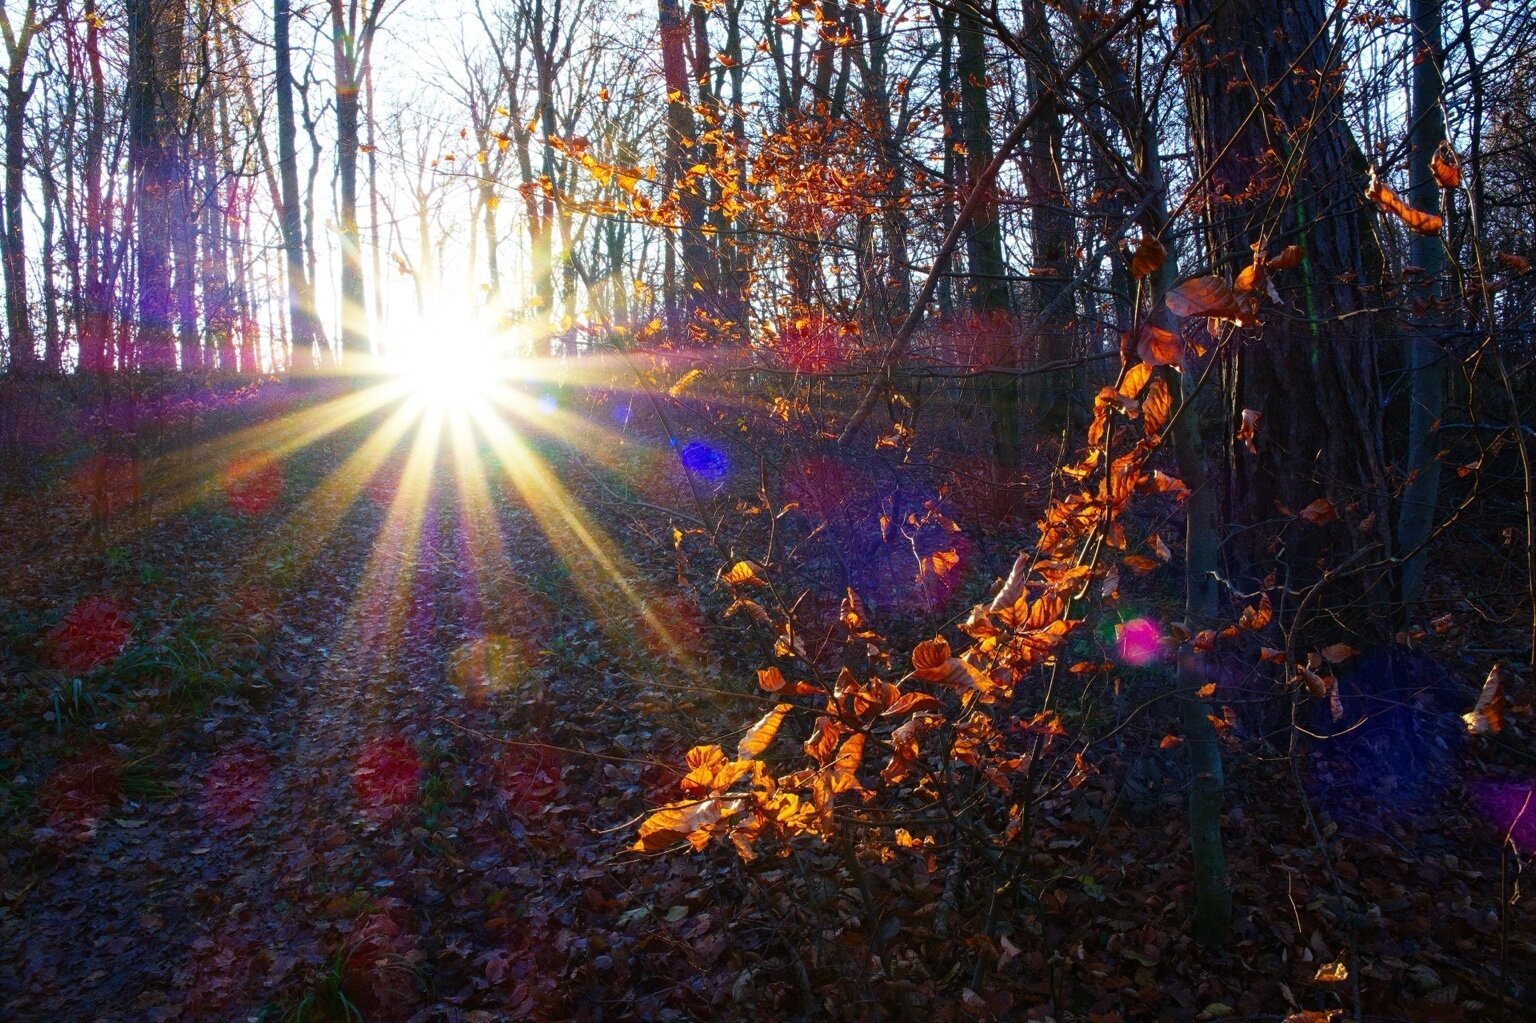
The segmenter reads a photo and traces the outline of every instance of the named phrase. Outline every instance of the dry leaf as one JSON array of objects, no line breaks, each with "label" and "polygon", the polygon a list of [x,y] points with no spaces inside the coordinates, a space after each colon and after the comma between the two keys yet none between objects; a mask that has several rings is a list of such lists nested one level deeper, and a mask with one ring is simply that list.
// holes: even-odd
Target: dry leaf
[{"label": "dry leaf", "polygon": [[1435,235],[1439,233],[1443,224],[1442,218],[1437,214],[1427,213],[1413,208],[1405,203],[1388,187],[1379,181],[1373,168],[1368,188],[1365,193],[1366,197],[1387,212],[1394,214],[1411,230],[1417,233],[1428,235]]},{"label": "dry leaf", "polygon": [[1502,728],[1502,716],[1505,700],[1503,689],[1503,674],[1501,664],[1495,663],[1489,673],[1473,710],[1463,715],[1463,719],[1470,734],[1497,734]]},{"label": "dry leaf", "polygon": [[1345,982],[1349,976],[1348,966],[1343,960],[1322,964],[1317,970],[1314,978],[1316,982],[1333,984]]},{"label": "dry leaf", "polygon": [[1166,365],[1177,368],[1181,366],[1184,353],[1184,346],[1182,340],[1177,333],[1147,322],[1139,332],[1137,344],[1137,353],[1142,362],[1150,366]]},{"label": "dry leaf", "polygon": [[1187,280],[1169,292],[1165,300],[1169,310],[1179,317],[1216,317],[1236,320],[1242,313],[1232,289],[1219,277],[1213,275]]},{"label": "dry leaf", "polygon": [[1257,454],[1258,452],[1255,442],[1257,428],[1262,418],[1262,413],[1254,410],[1244,408],[1241,413],[1240,423],[1236,439],[1242,442],[1250,453]]},{"label": "dry leaf", "polygon": [[1297,245],[1287,245],[1279,254],[1268,260],[1267,266],[1274,271],[1280,271],[1294,268],[1300,264],[1305,255],[1305,249]]},{"label": "dry leaf", "polygon": [[1313,525],[1321,527],[1328,525],[1337,520],[1337,513],[1332,503],[1325,498],[1319,498],[1310,503],[1299,512],[1298,516],[1301,520]]},{"label": "dry leaf", "polygon": [[1446,153],[1446,149],[1435,151],[1430,162],[1430,167],[1432,175],[1441,188],[1449,189],[1459,187],[1461,180],[1460,169],[1454,161],[1454,153],[1450,153],[1448,159]]},{"label": "dry leaf", "polygon": [[782,703],[777,705],[754,724],[741,739],[737,753],[737,760],[751,760],[759,756],[773,740],[784,718],[794,708],[790,704]]},{"label": "dry leaf", "polygon": [[1131,274],[1133,278],[1139,280],[1154,272],[1162,266],[1168,251],[1157,238],[1148,235],[1142,238],[1137,245],[1131,259]]}]

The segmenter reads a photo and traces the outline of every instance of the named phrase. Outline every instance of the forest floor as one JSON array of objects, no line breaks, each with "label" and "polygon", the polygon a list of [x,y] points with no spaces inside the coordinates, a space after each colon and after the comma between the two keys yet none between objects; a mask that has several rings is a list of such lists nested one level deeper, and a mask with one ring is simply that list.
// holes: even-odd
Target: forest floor
[{"label": "forest floor", "polygon": [[[840,858],[825,850],[743,864],[726,848],[643,856],[629,851],[638,817],[669,798],[683,751],[751,720],[755,660],[705,589],[678,586],[670,529],[597,465],[553,439],[532,446],[584,514],[558,516],[514,486],[466,487],[449,460],[411,461],[407,437],[371,477],[356,461],[382,418],[373,415],[268,465],[236,461],[183,486],[221,445],[171,436],[166,447],[194,452],[126,503],[95,484],[83,500],[77,459],[48,484],[10,491],[0,509],[3,723],[0,741],[0,1018],[11,1020],[424,1020],[1045,1019],[1094,1021],[1266,1018],[1336,1006],[1380,1020],[1520,1020],[1536,1002],[1536,914],[1515,889],[1521,858],[1536,842],[1536,808],[1507,845],[1499,823],[1530,788],[1531,762],[1487,748],[1416,764],[1383,786],[1381,761],[1309,760],[1306,789],[1323,835],[1310,834],[1293,777],[1252,750],[1229,756],[1228,848],[1238,910],[1230,946],[1204,954],[1186,938],[1190,872],[1174,753],[1136,756],[1119,737],[1082,790],[1043,807],[1037,903],[1026,917],[984,936],[985,900],[960,901],[941,924],[946,874],[873,869],[889,972],[880,977]],[[639,604],[661,613],[684,640],[681,651],[645,644]],[[1348,951],[1358,983],[1318,985],[1317,966]],[[1170,715],[1145,725],[1154,751]],[[90,663],[93,643],[111,649],[111,664]]]}]

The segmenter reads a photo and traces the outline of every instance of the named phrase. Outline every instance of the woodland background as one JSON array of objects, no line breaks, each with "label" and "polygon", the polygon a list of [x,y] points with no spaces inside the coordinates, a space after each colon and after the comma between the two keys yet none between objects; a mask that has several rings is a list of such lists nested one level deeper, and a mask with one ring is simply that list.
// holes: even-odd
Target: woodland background
[{"label": "woodland background", "polygon": [[517,0],[495,3],[6,0],[0,414],[0,654],[5,712],[0,738],[0,1006],[10,1018],[723,1019],[1521,1019],[1536,997],[1536,935],[1522,872],[1536,848],[1529,704],[1536,622],[1533,346],[1536,20],[1519,0],[851,3]]}]

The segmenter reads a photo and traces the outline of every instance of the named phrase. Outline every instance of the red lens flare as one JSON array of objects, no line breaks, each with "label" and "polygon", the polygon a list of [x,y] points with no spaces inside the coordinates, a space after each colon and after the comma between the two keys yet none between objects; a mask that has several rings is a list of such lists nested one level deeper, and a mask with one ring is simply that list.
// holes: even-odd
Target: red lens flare
[{"label": "red lens flare", "polygon": [[419,782],[420,760],[413,744],[405,736],[394,735],[374,740],[365,746],[358,757],[352,775],[353,791],[362,812],[371,819],[382,822],[392,819],[416,802]]},{"label": "red lens flare", "polygon": [[55,669],[74,675],[81,675],[115,660],[127,646],[132,634],[131,622],[111,597],[95,595],[80,600],[43,639],[41,645],[45,662]]}]

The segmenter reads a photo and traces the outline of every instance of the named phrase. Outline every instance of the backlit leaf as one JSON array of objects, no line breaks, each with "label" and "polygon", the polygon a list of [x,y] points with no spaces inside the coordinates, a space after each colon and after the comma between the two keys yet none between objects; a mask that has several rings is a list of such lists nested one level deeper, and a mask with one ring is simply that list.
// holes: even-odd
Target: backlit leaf
[{"label": "backlit leaf", "polygon": [[784,718],[793,708],[791,704],[781,703],[758,720],[745,734],[738,745],[737,756],[739,760],[748,760],[756,758],[764,752],[775,736]]},{"label": "backlit leaf", "polygon": [[1443,224],[1442,218],[1437,214],[1429,213],[1415,209],[1404,202],[1388,187],[1379,181],[1373,170],[1365,196],[1385,211],[1394,214],[1411,230],[1417,233],[1428,235],[1439,234]]},{"label": "backlit leaf", "polygon": [[1138,280],[1154,272],[1162,266],[1166,258],[1167,250],[1157,238],[1147,234],[1138,242],[1131,259],[1131,276]]},{"label": "backlit leaf", "polygon": [[1434,153],[1430,162],[1430,169],[1433,176],[1441,188],[1450,189],[1459,187],[1461,180],[1460,169],[1454,161],[1454,153],[1448,157],[1443,150]]},{"label": "backlit leaf", "polygon": [[1215,317],[1227,319],[1237,319],[1242,313],[1232,289],[1219,277],[1211,275],[1185,281],[1166,295],[1166,303],[1169,310],[1179,317]]},{"label": "backlit leaf", "polygon": [[1178,367],[1183,363],[1184,345],[1179,335],[1175,332],[1150,323],[1145,323],[1138,334],[1137,353],[1142,362],[1150,366],[1164,365]]},{"label": "backlit leaf", "polygon": [[1473,710],[1463,715],[1463,719],[1470,734],[1497,734],[1502,728],[1502,716],[1505,700],[1503,689],[1503,676],[1501,664],[1495,663],[1489,672]]}]

